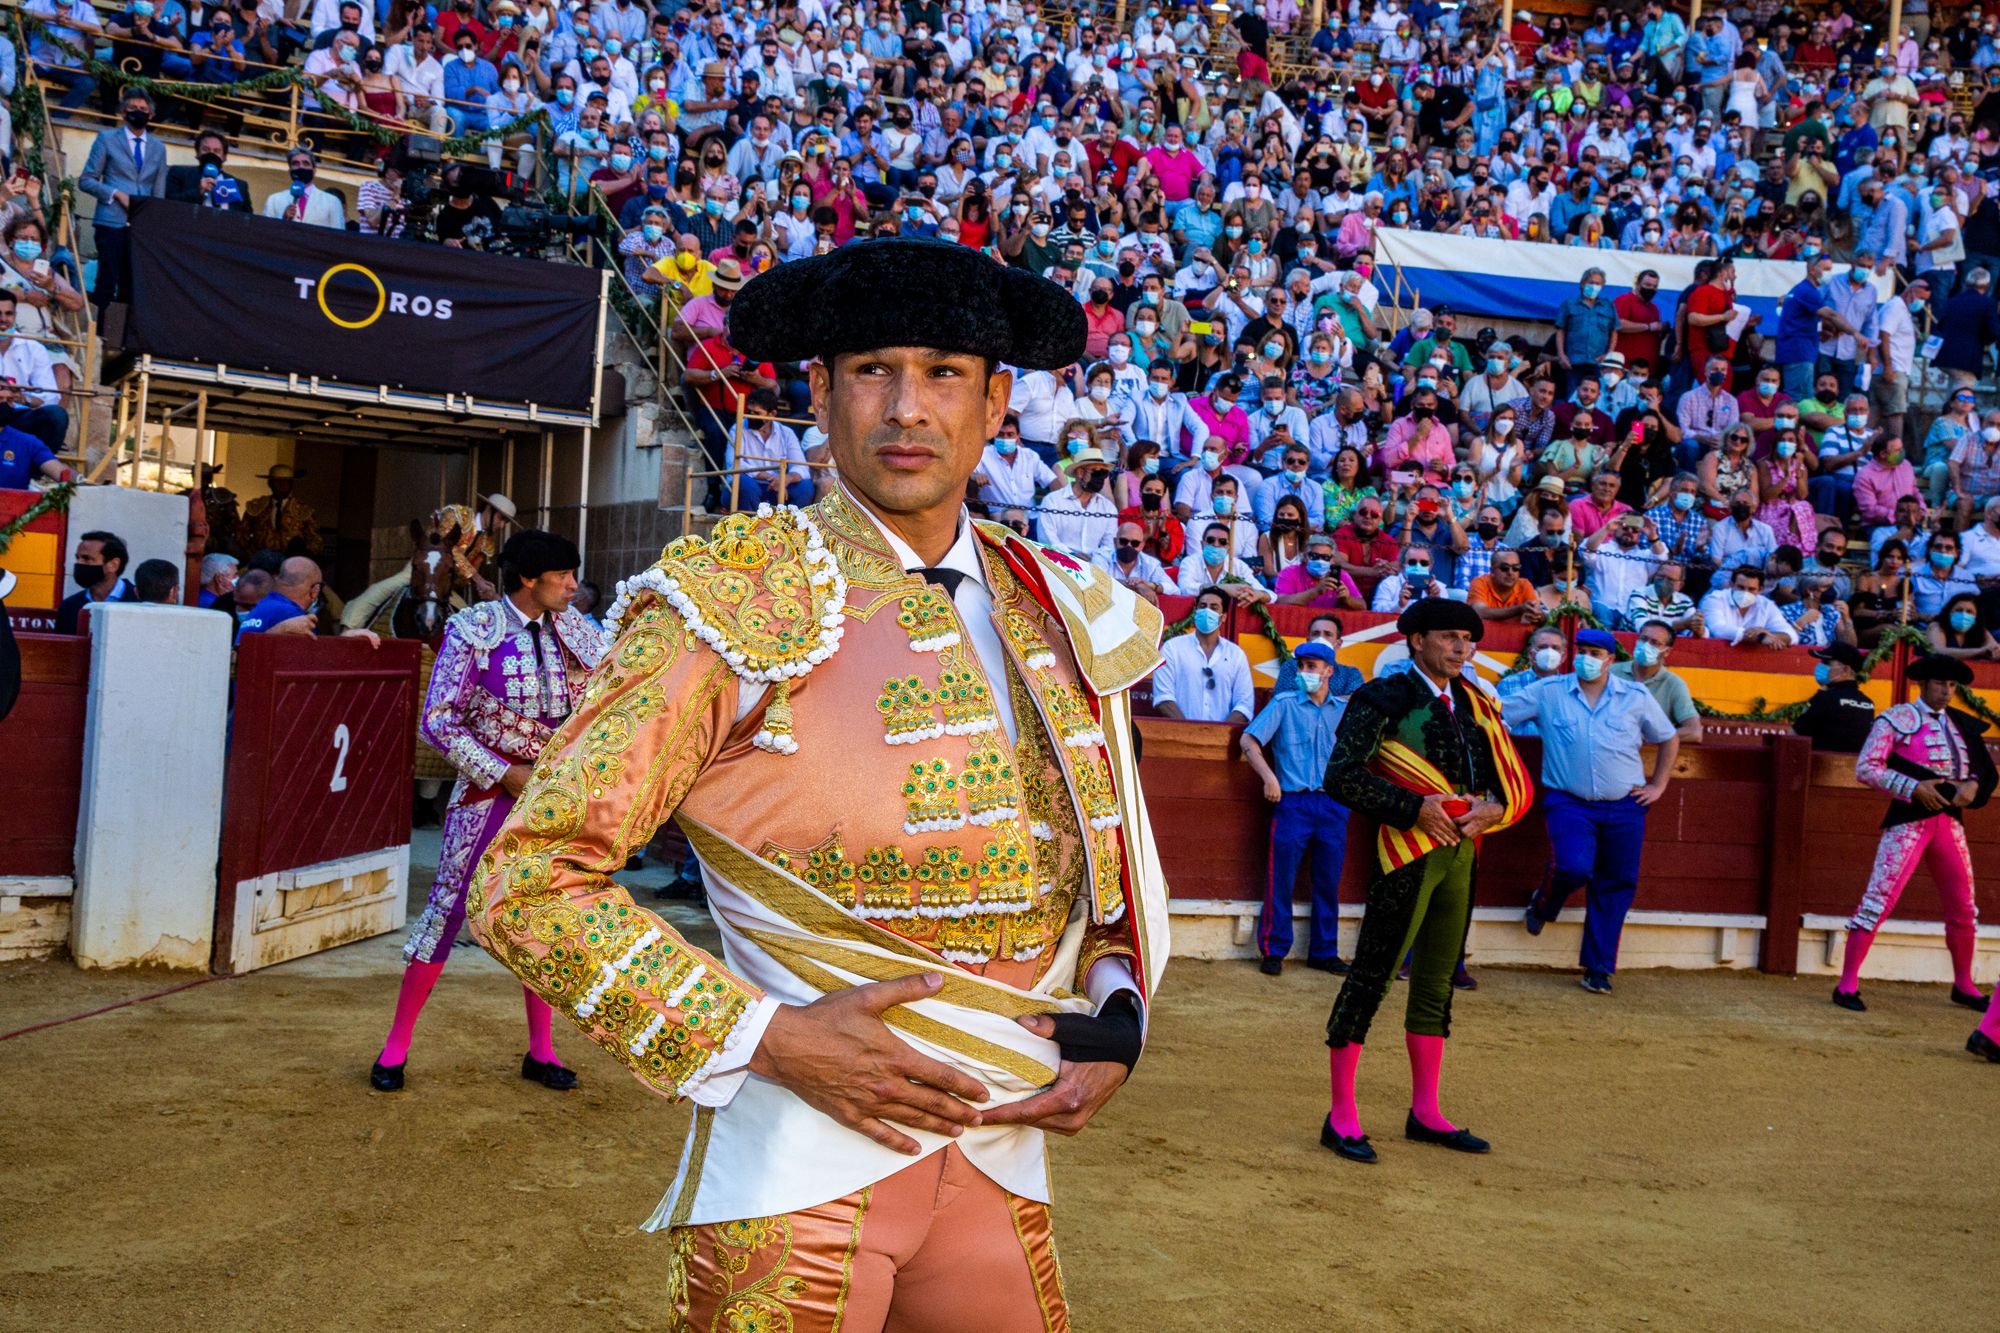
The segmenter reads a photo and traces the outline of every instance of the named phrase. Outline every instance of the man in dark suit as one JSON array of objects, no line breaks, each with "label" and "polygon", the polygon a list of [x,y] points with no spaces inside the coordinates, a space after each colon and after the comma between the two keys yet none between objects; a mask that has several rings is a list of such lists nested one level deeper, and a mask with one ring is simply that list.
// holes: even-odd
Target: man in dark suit
[{"label": "man in dark suit", "polygon": [[125,125],[100,132],[93,142],[77,185],[98,201],[93,220],[98,254],[98,271],[92,299],[101,320],[108,303],[130,301],[129,205],[133,199],[164,196],[168,169],[166,146],[147,131],[155,110],[153,98],[137,86],[126,88],[119,99]]},{"label": "man in dark suit", "polygon": [[207,129],[196,137],[197,166],[172,166],[167,171],[165,194],[167,199],[247,213],[251,212],[247,186],[241,179],[224,171],[229,146],[227,138],[219,131]]}]

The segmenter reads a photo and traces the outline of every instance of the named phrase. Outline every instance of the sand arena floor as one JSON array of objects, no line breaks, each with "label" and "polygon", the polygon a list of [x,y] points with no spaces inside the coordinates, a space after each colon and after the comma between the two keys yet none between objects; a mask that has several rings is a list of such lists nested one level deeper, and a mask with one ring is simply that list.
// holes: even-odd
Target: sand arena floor
[{"label": "sand arena floor", "polygon": [[[1270,980],[1246,964],[1179,963],[1170,969],[1140,1073],[1089,1132],[1054,1147],[1057,1235],[1077,1327],[1083,1330],[1469,1329],[1925,1329],[1989,1325],[2000,1285],[1992,1265],[2000,1072],[1959,1049],[1974,1020],[1937,986],[1872,984],[1866,1016],[1828,1005],[1825,983],[1726,973],[1623,975],[1611,999],[1587,997],[1568,975],[1490,970],[1459,1006],[1446,1068],[1446,1111],[1496,1144],[1492,1156],[1473,1160],[1399,1138],[1407,1088],[1396,991],[1360,1071],[1364,1114],[1383,1156],[1373,1169],[1340,1162],[1316,1145],[1325,1103],[1324,1019],[1338,979],[1298,967]],[[457,954],[420,1026],[406,1094],[374,1095],[364,1080],[393,1005],[400,939],[389,937],[0,1043],[0,1327],[8,1330],[661,1329],[667,1246],[636,1230],[672,1177],[687,1112],[657,1100],[568,1028],[556,1040],[585,1086],[565,1097],[519,1081],[521,1007],[514,981],[476,950]],[[185,978],[80,973],[67,963],[0,965],[0,1033],[145,993]]]}]

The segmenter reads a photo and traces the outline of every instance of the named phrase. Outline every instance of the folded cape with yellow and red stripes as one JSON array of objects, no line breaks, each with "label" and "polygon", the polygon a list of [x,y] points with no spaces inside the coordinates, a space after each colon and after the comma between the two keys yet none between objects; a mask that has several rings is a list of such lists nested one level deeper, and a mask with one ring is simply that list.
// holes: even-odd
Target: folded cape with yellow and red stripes
[{"label": "folded cape with yellow and red stripes", "polygon": [[[1478,688],[1468,689],[1475,720],[1488,740],[1501,786],[1500,798],[1505,810],[1499,822],[1486,832],[1496,832],[1517,822],[1532,805],[1533,783],[1503,723],[1499,706]],[[1420,796],[1455,794],[1453,785],[1428,759],[1401,741],[1385,740],[1380,744],[1371,767],[1377,774]],[[1405,830],[1383,824],[1378,829],[1377,850],[1384,872],[1393,871],[1425,855],[1437,846],[1436,840],[1415,827]]]}]

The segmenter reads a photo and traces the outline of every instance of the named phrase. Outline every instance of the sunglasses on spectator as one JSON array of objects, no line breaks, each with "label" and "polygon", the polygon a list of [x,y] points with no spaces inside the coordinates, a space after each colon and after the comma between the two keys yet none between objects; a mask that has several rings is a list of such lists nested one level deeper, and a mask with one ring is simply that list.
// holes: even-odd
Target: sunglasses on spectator
[{"label": "sunglasses on spectator", "polygon": [[1203,545],[1207,547],[1227,547],[1229,544],[1229,539],[1225,536],[1216,538],[1204,538]]},{"label": "sunglasses on spectator", "polygon": [[1116,539],[1115,544],[1118,549],[1125,550],[1139,550],[1143,545],[1143,541],[1138,539]]},{"label": "sunglasses on spectator", "polygon": [[1503,562],[1495,561],[1491,568],[1497,572],[1518,572],[1522,566],[1518,561]]}]

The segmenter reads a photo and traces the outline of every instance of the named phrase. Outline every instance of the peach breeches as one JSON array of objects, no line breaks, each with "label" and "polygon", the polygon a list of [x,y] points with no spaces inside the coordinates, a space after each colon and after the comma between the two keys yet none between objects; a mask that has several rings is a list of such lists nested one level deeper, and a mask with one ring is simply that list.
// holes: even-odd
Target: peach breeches
[{"label": "peach breeches", "polygon": [[920,1333],[975,1329],[985,1333],[1065,1333],[1070,1328],[1046,1205],[1011,1194],[986,1177],[952,1145],[862,1190],[825,1204],[779,1216],[673,1228],[672,1329],[716,1333]]}]

